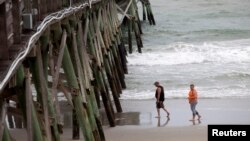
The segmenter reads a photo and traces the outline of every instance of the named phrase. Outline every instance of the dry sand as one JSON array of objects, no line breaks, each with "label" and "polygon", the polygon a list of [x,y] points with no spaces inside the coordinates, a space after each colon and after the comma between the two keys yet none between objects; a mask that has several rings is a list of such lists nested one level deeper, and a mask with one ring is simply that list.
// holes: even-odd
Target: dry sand
[{"label": "dry sand", "polygon": [[167,141],[206,141],[207,139],[207,130],[206,126],[184,126],[174,127],[174,126],[159,128],[155,127],[149,128],[134,126],[127,126],[123,127],[116,127],[116,129],[105,129],[105,133],[107,141]]}]

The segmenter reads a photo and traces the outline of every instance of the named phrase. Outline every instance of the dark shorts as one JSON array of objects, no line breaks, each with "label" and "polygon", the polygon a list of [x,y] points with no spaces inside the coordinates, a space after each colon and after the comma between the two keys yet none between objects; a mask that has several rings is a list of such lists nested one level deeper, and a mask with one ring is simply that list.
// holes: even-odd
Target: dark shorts
[{"label": "dark shorts", "polygon": [[163,101],[159,101],[161,102],[156,102],[156,107],[157,109],[164,108],[164,106]]}]

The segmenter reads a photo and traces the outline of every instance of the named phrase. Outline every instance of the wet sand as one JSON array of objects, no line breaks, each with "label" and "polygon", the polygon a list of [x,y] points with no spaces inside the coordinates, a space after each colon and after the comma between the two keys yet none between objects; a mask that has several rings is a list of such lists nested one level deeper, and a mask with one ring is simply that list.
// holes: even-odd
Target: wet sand
[{"label": "wet sand", "polygon": [[[233,98],[227,99],[199,99],[198,103],[196,108],[202,116],[200,125],[217,124],[250,124],[250,98],[240,98],[242,99],[237,98],[233,99]],[[127,117],[135,116],[139,116],[138,117],[137,123],[131,124],[129,125],[134,125],[149,126],[156,127],[159,121],[155,117],[157,114],[155,106],[155,100],[122,100],[121,102],[123,109],[123,113],[120,115],[124,115],[131,114]],[[170,113],[170,120],[167,125],[170,126],[188,126],[194,124],[188,120],[191,120],[192,115],[188,101],[185,99],[166,99],[164,103],[165,107]],[[166,119],[166,113],[161,109],[161,122],[163,123]],[[119,122],[126,125],[125,119],[119,120]],[[133,117],[134,122],[135,120],[136,117]]]},{"label": "wet sand", "polygon": [[155,102],[154,100],[130,100],[132,101],[125,100],[121,101],[124,111],[123,116],[117,121],[120,125],[114,128],[111,128],[105,125],[105,134],[108,141],[166,141],[164,140],[173,141],[207,141],[207,124],[250,124],[250,98],[244,99],[200,99],[196,109],[201,113],[202,117],[200,121],[196,120],[195,122],[188,121],[192,116],[187,100],[183,99],[166,99],[165,105],[171,114],[169,120],[163,110],[161,110],[161,118],[154,118],[157,114],[156,110],[154,106]]},{"label": "wet sand", "polygon": [[[165,113],[161,109],[161,118],[155,118],[156,115],[155,102],[154,100],[120,100],[123,108],[123,113],[117,114],[117,126],[111,128],[108,124],[105,113],[103,113],[103,108],[101,111],[103,126],[106,138],[107,141],[161,141],[165,140],[172,141],[179,141],[183,140],[188,141],[207,141],[207,124],[250,124],[250,98],[245,98],[243,99],[200,99],[198,104],[197,109],[202,116],[201,120],[193,122],[189,121],[192,115],[187,100],[183,99],[166,99],[165,105],[171,114],[169,119],[167,118]],[[66,111],[64,117],[64,134],[61,135],[63,141],[70,141],[72,136],[71,130],[71,111],[69,105],[63,104],[64,110],[62,111]],[[15,129],[11,129],[11,133],[15,139],[25,140],[26,136],[25,130]]]}]

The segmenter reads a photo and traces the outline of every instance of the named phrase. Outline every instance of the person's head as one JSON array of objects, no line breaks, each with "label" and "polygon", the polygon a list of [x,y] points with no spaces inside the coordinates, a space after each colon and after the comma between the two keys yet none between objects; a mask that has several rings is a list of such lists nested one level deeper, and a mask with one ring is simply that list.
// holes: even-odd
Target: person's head
[{"label": "person's head", "polygon": [[194,88],[194,84],[190,84],[190,89],[193,90]]},{"label": "person's head", "polygon": [[154,84],[156,87],[160,85],[161,84],[157,81],[155,82],[154,83]]}]

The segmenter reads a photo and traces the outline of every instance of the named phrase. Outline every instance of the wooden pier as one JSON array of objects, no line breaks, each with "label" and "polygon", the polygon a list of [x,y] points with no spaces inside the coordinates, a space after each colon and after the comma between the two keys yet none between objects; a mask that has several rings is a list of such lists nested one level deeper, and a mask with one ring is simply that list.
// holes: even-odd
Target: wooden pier
[{"label": "wooden pier", "polygon": [[[64,111],[62,111],[59,102],[60,102],[58,93],[62,93],[67,102],[72,107],[73,124],[72,139],[79,139],[79,132],[81,131],[85,141],[104,141],[105,137],[102,126],[99,108],[104,107],[107,118],[111,127],[116,126],[115,113],[122,113],[122,108],[119,99],[122,90],[126,88],[125,76],[128,72],[126,59],[127,51],[131,54],[133,50],[132,43],[133,36],[137,44],[138,52],[142,52],[141,48],[143,47],[141,36],[142,32],[136,0],[31,0],[0,0],[0,123],[0,140],[7,141],[19,140],[18,138],[10,134],[9,128],[25,128],[27,132],[27,141],[61,141],[60,134],[63,134],[63,121],[61,116]],[[143,19],[146,20],[146,12],[150,25],[155,23],[150,4],[148,0],[140,0],[143,6]]]}]

